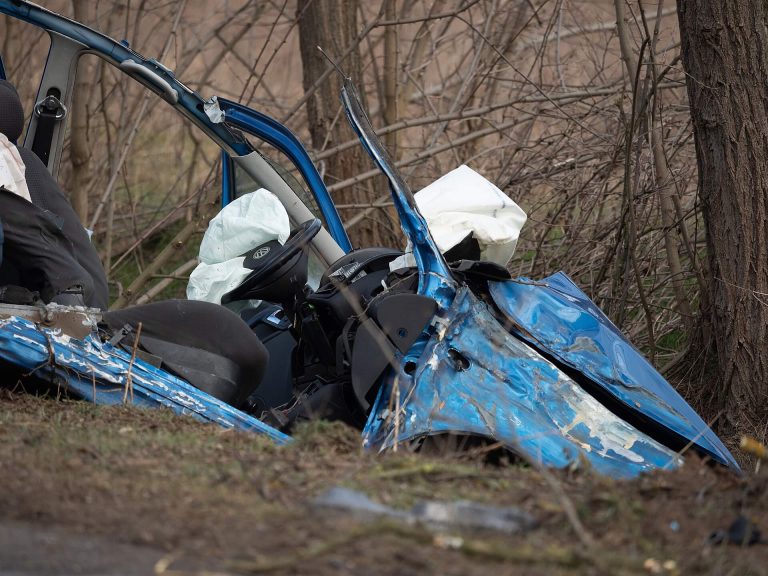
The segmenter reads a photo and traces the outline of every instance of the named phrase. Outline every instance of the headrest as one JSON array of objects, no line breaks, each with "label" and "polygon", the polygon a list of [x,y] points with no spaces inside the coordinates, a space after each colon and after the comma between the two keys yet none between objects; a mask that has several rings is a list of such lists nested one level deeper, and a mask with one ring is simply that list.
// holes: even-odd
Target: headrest
[{"label": "headrest", "polygon": [[24,117],[23,108],[17,91],[11,83],[5,80],[0,80],[0,132],[13,142],[17,141],[21,135],[24,123]]}]

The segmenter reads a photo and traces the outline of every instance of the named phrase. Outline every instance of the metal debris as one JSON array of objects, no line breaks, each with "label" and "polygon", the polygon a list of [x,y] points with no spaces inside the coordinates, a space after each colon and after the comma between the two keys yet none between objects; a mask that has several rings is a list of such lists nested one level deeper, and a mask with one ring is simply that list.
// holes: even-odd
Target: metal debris
[{"label": "metal debris", "polygon": [[436,531],[455,530],[461,529],[486,530],[508,534],[513,534],[531,530],[537,526],[537,520],[526,512],[514,507],[492,506],[470,501],[422,501],[408,511],[400,510],[375,502],[362,492],[342,487],[333,487],[320,495],[311,503],[312,507],[337,509],[370,519],[383,518],[395,519],[410,524],[419,524]]}]

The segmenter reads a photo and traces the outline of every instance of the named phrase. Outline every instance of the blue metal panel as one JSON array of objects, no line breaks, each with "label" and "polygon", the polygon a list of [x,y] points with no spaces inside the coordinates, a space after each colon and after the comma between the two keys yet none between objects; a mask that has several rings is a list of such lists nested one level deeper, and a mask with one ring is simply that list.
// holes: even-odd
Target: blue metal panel
[{"label": "blue metal panel", "polygon": [[623,335],[587,296],[561,271],[541,281],[535,282],[524,280],[490,283],[490,291],[495,303],[509,319],[511,331],[539,349],[551,354],[560,362],[581,372],[630,409],[651,419],[660,425],[693,443],[703,452],[725,465],[738,470],[738,464],[719,439],[699,416]]},{"label": "blue metal panel", "polygon": [[[528,460],[546,466],[565,467],[587,462],[599,472],[616,477],[631,477],[651,469],[675,467],[682,461],[678,455],[612,413],[551,362],[504,329],[484,304],[477,299],[466,286],[458,287],[434,242],[410,191],[375,134],[350,82],[346,80],[342,97],[348,117],[366,149],[388,178],[393,198],[404,232],[411,242],[420,275],[419,293],[435,298],[441,308],[431,326],[408,352],[406,357],[398,357],[399,372],[392,371],[381,387],[363,433],[365,446],[385,449],[399,442],[447,432],[482,436],[502,443]],[[466,368],[455,361],[457,355],[470,363]]]},{"label": "blue metal panel", "polygon": [[[363,433],[365,446],[384,449],[396,443],[444,432],[478,435],[500,442],[529,461],[546,466],[565,467],[588,463],[598,472],[615,477],[632,477],[648,470],[677,467],[682,461],[678,455],[614,415],[548,360],[505,330],[482,303],[466,288],[461,288],[447,315],[447,320],[429,340],[412,376],[402,371],[382,387]],[[463,369],[451,360],[452,349],[469,361],[469,368]],[[391,395],[399,385],[399,402]]]},{"label": "blue metal panel", "polygon": [[122,350],[100,341],[97,336],[88,335],[81,341],[63,334],[57,329],[39,327],[27,320],[14,316],[0,320],[0,358],[43,379],[53,380],[74,394],[94,403],[112,405],[123,403],[129,376],[132,393],[130,403],[147,407],[167,407],[177,413],[191,415],[200,420],[213,422],[225,427],[251,431],[266,435],[281,445],[289,441],[290,437],[179,379],[138,359],[131,364],[131,357]]},{"label": "blue metal panel", "polygon": [[242,105],[223,99],[218,99],[220,109],[224,112],[227,123],[256,136],[264,140],[285,154],[296,166],[312,192],[324,217],[331,235],[340,247],[346,252],[351,251],[351,244],[332,199],[309,155],[301,143],[289,129],[272,118]]},{"label": "blue metal panel", "polygon": [[234,188],[233,190],[234,180],[233,167],[231,158],[226,151],[222,150],[221,155],[222,177],[222,207],[228,205],[234,198]]}]

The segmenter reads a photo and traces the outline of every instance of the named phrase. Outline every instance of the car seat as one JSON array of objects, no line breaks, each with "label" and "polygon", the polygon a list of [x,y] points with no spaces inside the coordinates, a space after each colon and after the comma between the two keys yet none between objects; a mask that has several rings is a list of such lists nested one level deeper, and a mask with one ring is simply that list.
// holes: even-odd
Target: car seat
[{"label": "car seat", "polygon": [[[66,197],[43,163],[32,151],[18,146],[19,153],[25,165],[25,177],[32,202],[0,189],[0,224],[4,232],[3,254],[0,263],[0,286],[14,284],[33,290],[44,288],[41,295],[45,301],[69,302],[60,299],[74,284],[82,288],[82,304],[106,311],[108,300],[107,279],[97,253],[80,221]],[[206,302],[170,300],[103,312],[103,322],[113,334],[129,326],[131,333],[123,341],[130,343],[141,323],[140,348],[161,360],[161,366],[221,400],[239,407],[261,382],[268,360],[268,352],[259,339],[239,316],[221,306]],[[24,116],[18,93],[10,82],[0,80],[0,131],[12,142],[16,142],[22,133]]]}]

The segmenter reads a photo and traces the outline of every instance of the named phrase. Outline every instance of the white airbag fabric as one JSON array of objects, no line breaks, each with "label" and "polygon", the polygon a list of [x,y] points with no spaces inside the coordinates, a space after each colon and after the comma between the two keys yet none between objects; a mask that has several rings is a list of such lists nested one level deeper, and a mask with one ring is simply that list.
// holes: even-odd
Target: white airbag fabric
[{"label": "white airbag fabric", "polygon": [[471,232],[478,242],[481,250],[481,259],[491,261],[506,267],[515,250],[520,232],[527,219],[525,212],[496,186],[465,164],[445,175],[415,194],[416,202],[440,251],[445,252],[463,240]]},{"label": "white airbag fabric", "polygon": [[219,214],[211,220],[201,243],[199,253],[199,264],[191,274],[187,288],[187,298],[193,300],[201,300],[217,303],[221,303],[221,297],[239,285],[251,271],[243,267],[244,255],[247,251],[273,240],[277,240],[282,244],[286,241],[290,233],[290,226],[287,212],[275,195],[263,188],[251,193],[241,196],[223,208]]}]

